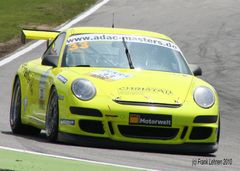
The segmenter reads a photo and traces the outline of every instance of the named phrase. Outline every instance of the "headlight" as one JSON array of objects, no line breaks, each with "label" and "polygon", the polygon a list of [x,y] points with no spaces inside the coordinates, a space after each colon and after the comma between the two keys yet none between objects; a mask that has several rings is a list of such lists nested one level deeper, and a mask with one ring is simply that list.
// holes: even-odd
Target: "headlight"
[{"label": "headlight", "polygon": [[208,87],[200,86],[201,87],[197,87],[194,92],[193,97],[195,101],[200,107],[205,108],[210,108],[215,102],[214,94],[213,93]]},{"label": "headlight", "polygon": [[72,87],[72,91],[76,97],[77,97],[82,100],[86,101],[92,99],[96,94],[96,90],[94,86],[89,80],[83,79],[78,79],[74,81],[73,80]]}]

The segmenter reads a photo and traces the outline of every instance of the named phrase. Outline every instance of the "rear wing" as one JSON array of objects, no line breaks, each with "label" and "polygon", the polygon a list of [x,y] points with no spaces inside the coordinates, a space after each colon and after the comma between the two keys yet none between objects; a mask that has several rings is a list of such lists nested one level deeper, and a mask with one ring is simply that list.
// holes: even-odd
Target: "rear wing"
[{"label": "rear wing", "polygon": [[48,42],[54,39],[59,35],[60,31],[43,30],[38,30],[28,29],[24,29],[23,28],[21,37],[21,41],[24,45],[26,43],[26,39],[39,40],[47,40]]}]

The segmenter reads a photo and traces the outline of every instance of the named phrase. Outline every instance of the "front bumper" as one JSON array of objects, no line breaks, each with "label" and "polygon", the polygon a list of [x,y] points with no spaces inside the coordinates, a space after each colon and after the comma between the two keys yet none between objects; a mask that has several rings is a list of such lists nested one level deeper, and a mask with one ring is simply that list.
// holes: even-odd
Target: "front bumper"
[{"label": "front bumper", "polygon": [[161,152],[186,154],[199,154],[199,155],[203,154],[203,155],[216,152],[218,148],[218,143],[194,143],[172,144],[156,144],[136,143],[126,142],[116,141],[106,138],[96,137],[92,137],[79,135],[66,133],[62,132],[59,132],[58,137],[58,141],[64,142],[68,144],[80,145],[82,146],[98,148],[118,149],[131,150],[145,151],[152,152]]},{"label": "front bumper", "polygon": [[[117,104],[108,98],[104,99],[99,100],[89,101],[79,103],[79,99],[72,99],[68,101],[59,101],[60,112],[59,116],[59,131],[63,133],[94,137],[105,138],[121,142],[127,142],[143,144],[181,145],[184,146],[187,144],[192,144],[194,145],[199,144],[206,145],[210,144],[215,146],[217,140],[218,124],[219,117],[217,108],[207,109],[202,109],[191,103],[185,102],[180,108],[162,107],[136,106]],[[172,121],[171,126],[135,125],[129,123],[129,113],[149,114],[154,115],[172,115]],[[216,116],[217,118],[216,122],[195,123],[194,120],[197,116]],[[75,112],[70,108],[72,107],[76,108]],[[62,120],[68,121],[70,122],[62,122]]]}]

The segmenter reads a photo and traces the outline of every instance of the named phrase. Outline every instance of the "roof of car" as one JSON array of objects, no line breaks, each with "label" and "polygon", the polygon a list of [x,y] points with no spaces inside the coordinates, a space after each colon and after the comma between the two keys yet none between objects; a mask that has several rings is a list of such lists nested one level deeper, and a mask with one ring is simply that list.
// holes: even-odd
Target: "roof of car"
[{"label": "roof of car", "polygon": [[129,35],[144,36],[150,37],[163,39],[168,41],[175,42],[172,39],[167,36],[163,34],[161,34],[154,32],[147,31],[134,29],[117,28],[101,27],[74,27],[76,28],[71,28],[66,31],[69,35],[79,34],[84,33],[91,33],[114,34],[125,34]]}]

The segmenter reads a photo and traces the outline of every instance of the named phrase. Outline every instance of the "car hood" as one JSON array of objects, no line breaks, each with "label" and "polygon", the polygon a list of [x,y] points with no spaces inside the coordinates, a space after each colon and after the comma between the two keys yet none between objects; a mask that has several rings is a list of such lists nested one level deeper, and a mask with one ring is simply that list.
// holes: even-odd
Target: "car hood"
[{"label": "car hood", "polygon": [[144,70],[130,69],[117,69],[113,68],[109,69],[103,68],[74,68],[69,69],[76,75],[77,78],[84,78],[89,80],[95,85],[97,92],[98,96],[105,95],[110,96],[113,100],[121,102],[139,102],[150,103],[173,104],[182,104],[186,98],[194,77],[191,75],[176,73],[165,72]]}]

